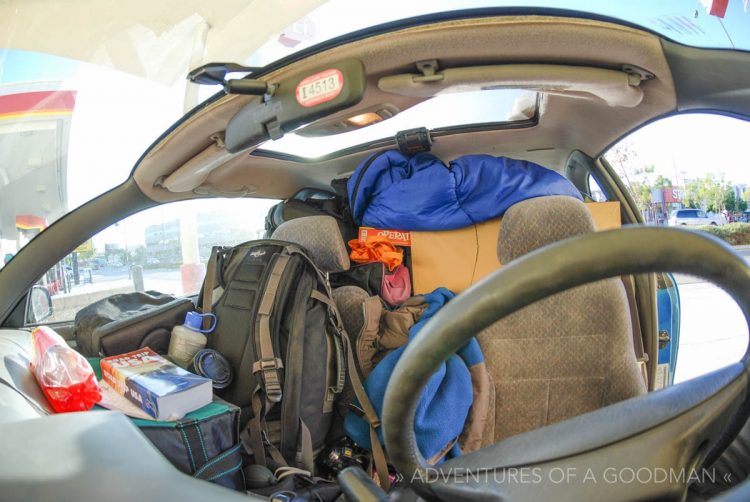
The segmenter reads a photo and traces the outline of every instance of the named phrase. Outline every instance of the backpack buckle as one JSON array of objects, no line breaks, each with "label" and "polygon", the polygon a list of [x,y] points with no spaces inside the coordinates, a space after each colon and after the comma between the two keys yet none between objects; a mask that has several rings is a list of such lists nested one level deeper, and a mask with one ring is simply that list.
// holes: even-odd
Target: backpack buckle
[{"label": "backpack buckle", "polygon": [[253,374],[261,372],[264,384],[264,390],[268,401],[273,402],[279,402],[282,397],[282,390],[277,370],[283,368],[283,364],[280,358],[266,358],[258,360],[254,363],[252,368]]},{"label": "backpack buckle", "polygon": [[280,358],[266,358],[258,360],[254,363],[252,369],[253,373],[257,373],[258,371],[262,371],[275,370],[283,368],[283,364]]}]

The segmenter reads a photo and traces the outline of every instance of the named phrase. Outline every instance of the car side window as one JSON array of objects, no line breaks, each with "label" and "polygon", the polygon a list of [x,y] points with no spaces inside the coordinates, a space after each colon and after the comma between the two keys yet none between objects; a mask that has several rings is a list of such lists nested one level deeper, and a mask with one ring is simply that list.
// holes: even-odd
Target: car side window
[{"label": "car side window", "polygon": [[603,202],[608,200],[607,196],[594,177],[589,173],[588,178],[589,194],[594,201],[599,202]]},{"label": "car side window", "polygon": [[[746,213],[750,199],[750,173],[747,169],[747,139],[750,135],[750,122],[736,118],[703,113],[677,115],[652,122],[624,138],[605,154],[605,159],[613,168],[633,196],[646,224],[653,225],[676,226],[687,231],[706,232],[725,241],[743,258],[750,261],[750,224]],[[724,291],[698,278],[674,274],[679,296],[676,301],[680,309],[670,311],[680,319],[677,333],[666,333],[677,338],[675,382],[684,381],[720,368],[739,360],[744,353],[748,343],[747,325],[739,307]],[[660,315],[670,313],[659,304]],[[660,340],[663,320],[659,318]]]},{"label": "car side window", "polygon": [[46,273],[35,287],[34,295],[47,294],[52,306],[51,312],[27,317],[27,323],[32,324],[37,321],[48,323],[72,321],[80,309],[98,300],[113,294],[153,290],[178,296],[198,294],[205,272],[205,268],[212,246],[237,244],[262,237],[264,233],[264,220],[269,208],[279,201],[265,199],[201,199],[167,204],[148,209],[118,222],[86,241]]}]

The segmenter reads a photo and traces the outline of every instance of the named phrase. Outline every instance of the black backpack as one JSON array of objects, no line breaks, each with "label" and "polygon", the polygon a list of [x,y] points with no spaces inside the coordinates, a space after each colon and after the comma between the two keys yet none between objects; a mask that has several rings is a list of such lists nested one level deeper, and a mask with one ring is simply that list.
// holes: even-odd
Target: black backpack
[{"label": "black backpack", "polygon": [[365,394],[361,382],[354,366],[348,339],[332,299],[327,278],[315,265],[300,246],[277,240],[259,240],[227,248],[213,248],[201,296],[204,313],[212,311],[217,317],[216,329],[208,336],[208,347],[216,350],[227,358],[236,375],[228,387],[216,393],[242,409],[241,423],[246,424],[242,437],[245,448],[256,464],[278,466],[288,465],[314,472],[314,453],[324,446],[332,422],[336,401],[348,380],[374,428],[378,426],[377,417]]}]

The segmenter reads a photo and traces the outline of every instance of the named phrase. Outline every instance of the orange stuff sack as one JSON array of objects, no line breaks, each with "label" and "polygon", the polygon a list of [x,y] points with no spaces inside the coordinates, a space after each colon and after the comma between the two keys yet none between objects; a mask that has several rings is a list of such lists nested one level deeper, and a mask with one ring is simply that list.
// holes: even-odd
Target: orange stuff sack
[{"label": "orange stuff sack", "polygon": [[353,239],[348,242],[349,246],[352,250],[350,256],[352,261],[358,263],[363,263],[382,262],[387,266],[389,271],[392,271],[403,262],[403,251],[397,247],[385,236],[375,235],[367,235],[365,242],[363,242],[358,239]]}]

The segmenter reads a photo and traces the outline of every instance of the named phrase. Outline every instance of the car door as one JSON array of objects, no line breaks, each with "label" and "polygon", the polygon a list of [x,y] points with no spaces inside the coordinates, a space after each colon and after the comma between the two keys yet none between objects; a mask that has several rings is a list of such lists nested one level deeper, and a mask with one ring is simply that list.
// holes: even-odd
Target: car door
[{"label": "car door", "polygon": [[[708,214],[739,213],[746,209],[750,196],[747,173],[734,159],[747,157],[742,145],[750,130],[750,123],[740,119],[703,113],[674,116],[653,122],[630,135],[612,149],[625,149],[630,155],[614,152],[605,156],[631,192],[635,192],[634,201],[646,224],[659,224],[665,214],[676,214],[675,225],[690,232],[709,232],[716,238],[724,239],[743,258],[750,261],[750,238],[742,236],[747,229],[741,225],[728,225],[718,229],[719,222]],[[738,361],[749,343],[745,319],[736,303],[722,290],[698,278],[677,274],[657,276],[658,343],[656,382],[667,385],[690,379]],[[704,142],[706,130],[716,131],[713,142]],[[615,162],[626,157],[628,162]]]}]

